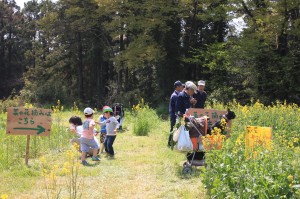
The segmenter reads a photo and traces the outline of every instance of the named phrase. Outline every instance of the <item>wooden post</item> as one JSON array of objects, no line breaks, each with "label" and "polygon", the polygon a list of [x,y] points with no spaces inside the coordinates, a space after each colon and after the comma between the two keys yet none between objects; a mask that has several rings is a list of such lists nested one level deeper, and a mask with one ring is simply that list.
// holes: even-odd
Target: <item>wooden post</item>
[{"label": "wooden post", "polygon": [[29,155],[30,143],[30,135],[27,135],[26,151],[25,162],[26,165],[28,166]]}]

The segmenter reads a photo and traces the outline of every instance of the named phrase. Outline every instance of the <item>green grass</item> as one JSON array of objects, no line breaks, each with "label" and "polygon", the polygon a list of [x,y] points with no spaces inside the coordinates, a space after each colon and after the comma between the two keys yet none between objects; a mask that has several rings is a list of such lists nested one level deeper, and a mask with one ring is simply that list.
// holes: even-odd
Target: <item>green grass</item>
[{"label": "green grass", "polygon": [[[91,167],[84,167],[80,165],[79,177],[83,180],[84,185],[80,190],[82,193],[82,198],[205,198],[205,190],[200,179],[201,169],[195,169],[193,174],[188,177],[181,175],[182,165],[185,159],[185,155],[177,152],[172,151],[166,146],[169,126],[169,122],[158,119],[152,126],[148,136],[135,136],[133,133],[133,125],[135,118],[128,113],[124,122],[124,132],[118,134],[114,145],[116,153],[116,157],[113,161],[101,156],[101,162]],[[0,184],[0,195],[4,193],[8,194],[10,198],[46,198],[46,193],[39,158],[43,153],[48,163],[48,167],[56,165],[61,168],[66,160],[64,151],[71,148],[68,141],[71,137],[67,131],[69,117],[75,113],[70,112],[62,112],[64,113],[53,114],[53,123],[51,136],[47,138],[38,137],[36,141],[36,146],[31,148],[37,150],[36,155],[33,155],[29,161],[29,169],[24,164],[24,143],[27,136],[9,136],[5,135],[5,130],[1,127],[0,134],[0,139],[13,140],[9,146],[10,151],[14,145],[17,149],[12,153],[8,152],[12,159],[9,163],[5,163],[5,157],[2,161],[3,166],[0,175],[1,182],[6,182]],[[66,177],[58,174],[57,182],[62,191],[60,196],[65,199],[68,195],[66,181]],[[0,148],[5,155],[6,144],[4,143]],[[20,150],[21,155],[15,155],[16,150]],[[5,120],[4,113],[0,117]],[[91,159],[87,160],[92,163]]]},{"label": "green grass", "polygon": [[[242,106],[236,103],[228,104],[237,115],[232,125],[231,137],[226,141],[222,150],[209,151],[206,157],[207,169],[196,168],[190,177],[182,175],[182,164],[185,160],[185,154],[172,151],[166,146],[168,136],[169,122],[158,118],[152,109],[135,108],[137,112],[147,111],[144,115],[149,125],[146,136],[135,136],[134,127],[139,125],[143,126],[136,114],[127,113],[123,126],[124,132],[118,134],[114,145],[116,152],[116,159],[112,160],[102,157],[100,163],[87,167],[79,166],[79,181],[83,181],[84,185],[79,189],[82,193],[81,198],[215,198],[272,198],[300,198],[300,190],[293,187],[300,184],[299,158],[300,154],[300,138],[299,125],[300,109],[297,105],[276,104],[266,107],[259,103],[248,106]],[[29,162],[29,167],[24,166],[24,160],[26,136],[11,136],[5,134],[6,115],[0,113],[0,194],[8,194],[10,198],[46,198],[46,193],[43,169],[50,170],[55,164],[60,171],[67,160],[65,152],[71,148],[69,141],[72,136],[67,129],[69,116],[81,114],[77,112],[64,111],[52,114],[53,123],[50,137],[33,137],[31,144],[31,158]],[[269,126],[273,128],[273,146],[271,151],[267,151],[260,147],[256,158],[250,158],[245,155],[245,131],[247,125]],[[68,198],[68,187],[66,183],[67,177],[56,171],[57,185],[61,190],[60,198]],[[225,105],[217,104],[210,108],[222,110],[226,109]],[[39,159],[43,155],[48,163],[42,167]]]}]

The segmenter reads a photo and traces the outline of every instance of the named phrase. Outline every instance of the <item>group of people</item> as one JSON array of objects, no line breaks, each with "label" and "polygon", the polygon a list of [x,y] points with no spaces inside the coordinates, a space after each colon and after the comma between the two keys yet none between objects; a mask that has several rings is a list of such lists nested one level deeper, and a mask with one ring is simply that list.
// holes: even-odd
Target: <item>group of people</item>
[{"label": "group of people", "polygon": [[169,146],[172,138],[171,134],[175,125],[177,116],[183,116],[188,108],[204,108],[205,102],[207,98],[207,94],[204,89],[205,89],[205,81],[201,80],[198,81],[198,86],[195,85],[192,81],[188,81],[184,84],[180,81],[176,81],[174,84],[174,89],[175,89],[170,98],[169,110],[170,116],[170,135],[168,143]]},{"label": "group of people", "polygon": [[[114,158],[115,153],[114,151],[113,144],[116,138],[117,132],[118,127],[119,129],[119,123],[116,117],[113,116],[113,110],[108,106],[103,106],[103,115],[100,115],[98,121],[94,121],[94,110],[88,107],[84,109],[85,120],[82,122],[81,118],[77,116],[73,116],[69,119],[70,127],[71,131],[77,135],[77,138],[71,139],[71,144],[76,143],[80,145],[81,157],[81,163],[85,166],[89,164],[86,160],[87,155],[92,156],[92,161],[100,161],[98,154],[99,152],[102,153],[105,151],[110,158]],[[101,149],[97,138],[98,132],[96,128],[96,124],[100,125],[100,137]]]}]

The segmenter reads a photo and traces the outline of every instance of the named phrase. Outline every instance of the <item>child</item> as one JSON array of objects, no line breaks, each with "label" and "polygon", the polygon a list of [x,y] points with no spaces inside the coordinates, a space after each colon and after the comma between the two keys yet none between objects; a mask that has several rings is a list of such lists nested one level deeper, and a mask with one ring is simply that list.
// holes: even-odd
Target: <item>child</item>
[{"label": "child", "polygon": [[82,153],[81,160],[83,165],[88,165],[87,161],[85,160],[87,152],[88,152],[90,147],[93,149],[93,155],[92,160],[95,161],[100,161],[100,160],[97,156],[97,152],[99,148],[99,147],[98,143],[94,140],[94,132],[93,132],[95,125],[95,120],[94,122],[93,117],[94,111],[90,108],[89,107],[84,109],[84,114],[86,118],[86,119],[83,123],[83,130],[82,134],[80,138],[80,146]]},{"label": "child", "polygon": [[75,138],[71,139],[70,143],[72,144],[77,143],[79,146],[80,144],[80,139],[82,132],[83,128],[82,130],[82,121],[80,117],[76,116],[72,116],[69,120],[70,125],[70,129],[72,133],[77,134],[77,138]]},{"label": "child", "polygon": [[[104,145],[104,141],[106,137],[106,125],[104,124],[105,125],[101,125],[100,134],[100,138],[101,148],[100,153],[103,153],[105,147]],[[95,123],[101,124],[99,123],[103,123],[105,122],[107,118],[105,117],[103,116],[105,115],[100,115],[99,120],[100,121]],[[103,110],[108,107],[106,105],[105,107],[104,105]]]},{"label": "child", "polygon": [[116,136],[116,129],[118,128],[119,124],[117,120],[113,115],[113,111],[110,107],[106,107],[103,111],[104,113],[104,117],[107,118],[106,121],[102,122],[100,122],[101,126],[106,125],[106,137],[104,143],[105,150],[110,157],[113,158],[115,153],[114,154],[113,144],[115,140]]},{"label": "child", "polygon": [[[73,116],[69,119],[70,127],[71,132],[75,134],[76,132],[77,137],[72,139],[71,139],[70,143],[73,145],[75,143],[77,143],[79,147],[80,145],[80,138],[82,134],[83,130],[82,121],[80,117],[76,116]],[[88,155],[92,156],[93,152],[93,149],[90,148],[88,154]],[[94,135],[97,135],[97,133],[98,133],[96,129],[94,129]],[[94,139],[97,143],[99,145],[97,138],[94,136]],[[81,152],[80,148],[79,151],[80,152]]]}]

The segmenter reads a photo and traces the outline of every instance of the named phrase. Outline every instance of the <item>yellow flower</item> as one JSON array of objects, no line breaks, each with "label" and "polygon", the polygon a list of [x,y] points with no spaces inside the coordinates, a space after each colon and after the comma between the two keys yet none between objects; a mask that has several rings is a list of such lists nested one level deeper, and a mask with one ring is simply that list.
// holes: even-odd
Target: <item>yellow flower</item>
[{"label": "yellow flower", "polygon": [[1,199],[7,199],[8,197],[8,195],[6,194],[2,194],[1,197]]},{"label": "yellow flower", "polygon": [[291,182],[292,182],[294,178],[292,177],[294,176],[290,175],[286,178]]},{"label": "yellow flower", "polygon": [[41,164],[42,163],[46,163],[46,160],[44,156],[43,155],[40,159]]},{"label": "yellow flower", "polygon": [[80,145],[74,142],[73,145],[74,148],[77,152],[79,150],[80,146]]},{"label": "yellow flower", "polygon": [[53,165],[52,169],[54,170],[54,171],[58,169],[58,165]]},{"label": "yellow flower", "polygon": [[294,138],[294,143],[297,143],[299,140],[299,138]]},{"label": "yellow flower", "polygon": [[65,174],[69,174],[70,172],[70,170],[64,167],[62,170],[62,173]]},{"label": "yellow flower", "polygon": [[70,169],[71,166],[69,162],[65,162],[63,168]]},{"label": "yellow flower", "polygon": [[225,128],[227,125],[227,123],[225,119],[223,117],[220,122],[221,128],[224,129],[225,129]]},{"label": "yellow flower", "polygon": [[66,153],[67,158],[69,159],[73,159],[75,155],[72,150],[67,150]]}]

